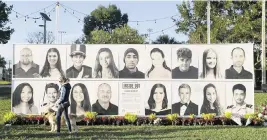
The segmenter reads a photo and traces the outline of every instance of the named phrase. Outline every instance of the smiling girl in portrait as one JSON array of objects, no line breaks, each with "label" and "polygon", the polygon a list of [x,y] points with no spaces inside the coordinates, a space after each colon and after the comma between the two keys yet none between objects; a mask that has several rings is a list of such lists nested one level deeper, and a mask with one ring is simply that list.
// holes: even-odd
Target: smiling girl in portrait
[{"label": "smiling girl in portrait", "polygon": [[62,71],[61,60],[60,55],[58,49],[54,48],[50,48],[47,52],[46,57],[46,59],[43,67],[41,73],[40,71],[40,76],[44,78],[47,77],[53,77],[55,78],[63,76],[64,74],[63,69]]},{"label": "smiling girl in portrait", "polygon": [[119,78],[119,71],[116,65],[115,64],[113,56],[111,50],[108,48],[101,48],[98,52],[96,57],[95,66],[93,74],[93,78]]},{"label": "smiling girl in portrait", "polygon": [[85,116],[84,117],[85,112],[90,111],[91,111],[91,105],[89,96],[88,91],[85,85],[81,83],[78,83],[74,85],[70,94],[70,104],[71,104],[70,108],[70,112],[69,116],[71,125],[74,131],[77,132],[78,130],[78,126],[77,128],[76,122],[78,122],[82,120]]},{"label": "smiling girl in portrait", "polygon": [[12,98],[12,108],[14,113],[19,114],[38,114],[38,110],[36,106],[34,105],[33,94],[33,90],[32,86],[28,83],[20,83],[22,84],[18,85],[13,93]]},{"label": "smiling girl in portrait", "polygon": [[214,50],[211,48],[208,49],[203,52],[203,59],[202,72],[200,76],[200,78],[205,79],[217,79],[222,78],[222,76],[220,72],[219,61],[218,55],[215,50]]},{"label": "smiling girl in portrait", "polygon": [[213,113],[217,115],[217,116],[221,115],[223,111],[222,110],[222,106],[221,108],[219,98],[216,87],[212,84],[210,84],[212,83],[208,84],[204,87],[203,91],[204,101],[203,99],[203,104],[200,111],[201,115],[203,113]]}]

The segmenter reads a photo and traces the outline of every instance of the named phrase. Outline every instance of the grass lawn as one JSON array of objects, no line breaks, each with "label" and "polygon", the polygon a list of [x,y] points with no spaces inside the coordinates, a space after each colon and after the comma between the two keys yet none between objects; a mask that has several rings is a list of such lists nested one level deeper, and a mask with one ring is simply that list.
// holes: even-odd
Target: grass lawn
[{"label": "grass lawn", "polygon": [[7,84],[11,84],[11,82],[7,81],[0,81],[0,85]]},{"label": "grass lawn", "polygon": [[[62,139],[122,139],[199,139],[197,140],[212,139],[216,140],[220,139],[224,140],[249,139],[266,139],[267,129],[264,127],[255,127],[225,126],[147,126],[133,126],[129,125],[125,126],[79,126],[79,131],[77,135],[68,135],[65,124],[62,127],[62,133],[60,137]],[[10,89],[5,89],[1,88],[0,91],[0,139],[41,139],[60,139],[55,134],[50,132],[50,126],[38,125],[22,125],[20,126],[16,125],[9,127],[3,125],[2,117],[3,113],[10,110]],[[255,93],[255,105],[260,105],[265,102],[267,98],[267,94],[261,93]]]}]

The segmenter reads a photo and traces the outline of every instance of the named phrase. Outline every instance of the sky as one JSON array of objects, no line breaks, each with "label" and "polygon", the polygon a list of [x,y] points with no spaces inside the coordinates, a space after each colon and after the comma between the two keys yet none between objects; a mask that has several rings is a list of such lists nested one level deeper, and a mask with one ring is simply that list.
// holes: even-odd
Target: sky
[{"label": "sky", "polygon": [[[151,28],[153,30],[152,33],[159,31],[158,33],[151,34],[151,39],[154,40],[160,35],[164,34],[168,34],[170,37],[174,37],[177,41],[185,41],[189,38],[182,34],[178,34],[175,32],[176,26],[162,32],[161,31],[162,30],[172,26],[175,24],[171,18],[162,19],[155,22],[154,19],[169,17],[176,15],[175,18],[179,18],[179,15],[176,4],[181,4],[182,1],[74,1],[58,1],[62,4],[72,13],[65,12],[64,7],[59,6],[58,27],[58,31],[63,31],[67,33],[62,34],[62,44],[71,44],[76,39],[82,36],[83,22],[78,22],[78,18],[82,20],[85,16],[83,13],[88,14],[88,15],[100,5],[102,5],[106,7],[110,4],[114,4],[120,9],[122,13],[127,13],[129,21],[136,21],[153,20],[153,21],[141,22],[127,22],[132,28],[137,29],[139,33],[148,33],[147,29]],[[43,24],[43,20],[39,19],[35,20],[26,18],[26,23],[25,21],[25,17],[21,15],[29,15],[29,17],[40,17],[39,12],[44,12],[46,13],[50,11],[50,17],[52,21],[47,21],[47,30],[55,33],[56,29],[56,11],[51,10],[56,7],[56,1],[3,1],[9,5],[13,5],[13,10],[14,10],[10,16],[11,23],[13,23],[9,25],[16,31],[12,34],[10,41],[6,44],[1,44],[0,47],[1,50],[0,53],[7,61],[10,60],[13,62],[13,44],[28,44],[26,40],[29,33],[36,32],[43,32],[43,27],[39,27],[39,25]],[[61,37],[59,33],[58,39],[58,43],[61,43]],[[30,15],[28,14],[35,12],[37,12]],[[73,13],[73,10],[78,10]],[[47,8],[44,10],[45,6]],[[18,15],[18,18],[15,16]]]}]

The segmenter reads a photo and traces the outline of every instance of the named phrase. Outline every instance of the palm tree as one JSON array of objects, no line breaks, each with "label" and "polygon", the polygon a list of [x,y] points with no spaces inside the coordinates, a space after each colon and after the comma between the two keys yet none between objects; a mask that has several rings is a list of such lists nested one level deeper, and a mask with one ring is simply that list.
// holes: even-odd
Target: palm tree
[{"label": "palm tree", "polygon": [[167,35],[161,35],[155,40],[157,41],[153,41],[152,44],[183,44],[180,42],[176,41],[174,37],[171,38]]}]

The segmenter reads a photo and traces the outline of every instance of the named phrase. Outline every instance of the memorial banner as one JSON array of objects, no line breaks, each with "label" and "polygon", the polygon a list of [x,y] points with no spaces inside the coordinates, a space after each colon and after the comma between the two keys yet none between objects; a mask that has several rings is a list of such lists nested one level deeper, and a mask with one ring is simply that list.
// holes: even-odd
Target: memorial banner
[{"label": "memorial banner", "polygon": [[203,113],[215,113],[218,117],[226,111],[242,115],[248,113],[254,113],[254,83],[253,44],[177,44],[173,45],[145,44],[100,44],[102,45],[88,44],[52,45],[14,45],[14,60],[12,82],[12,112],[19,114],[41,114],[44,107],[57,108],[55,103],[59,98],[59,89],[61,86],[59,83],[59,77],[63,75],[70,79],[71,89],[69,98],[71,105],[69,109],[69,115],[82,114],[88,111],[96,112],[100,115],[123,115],[127,113],[134,113],[141,116],[153,114],[163,116],[174,113],[184,116],[192,114],[199,116]]}]

